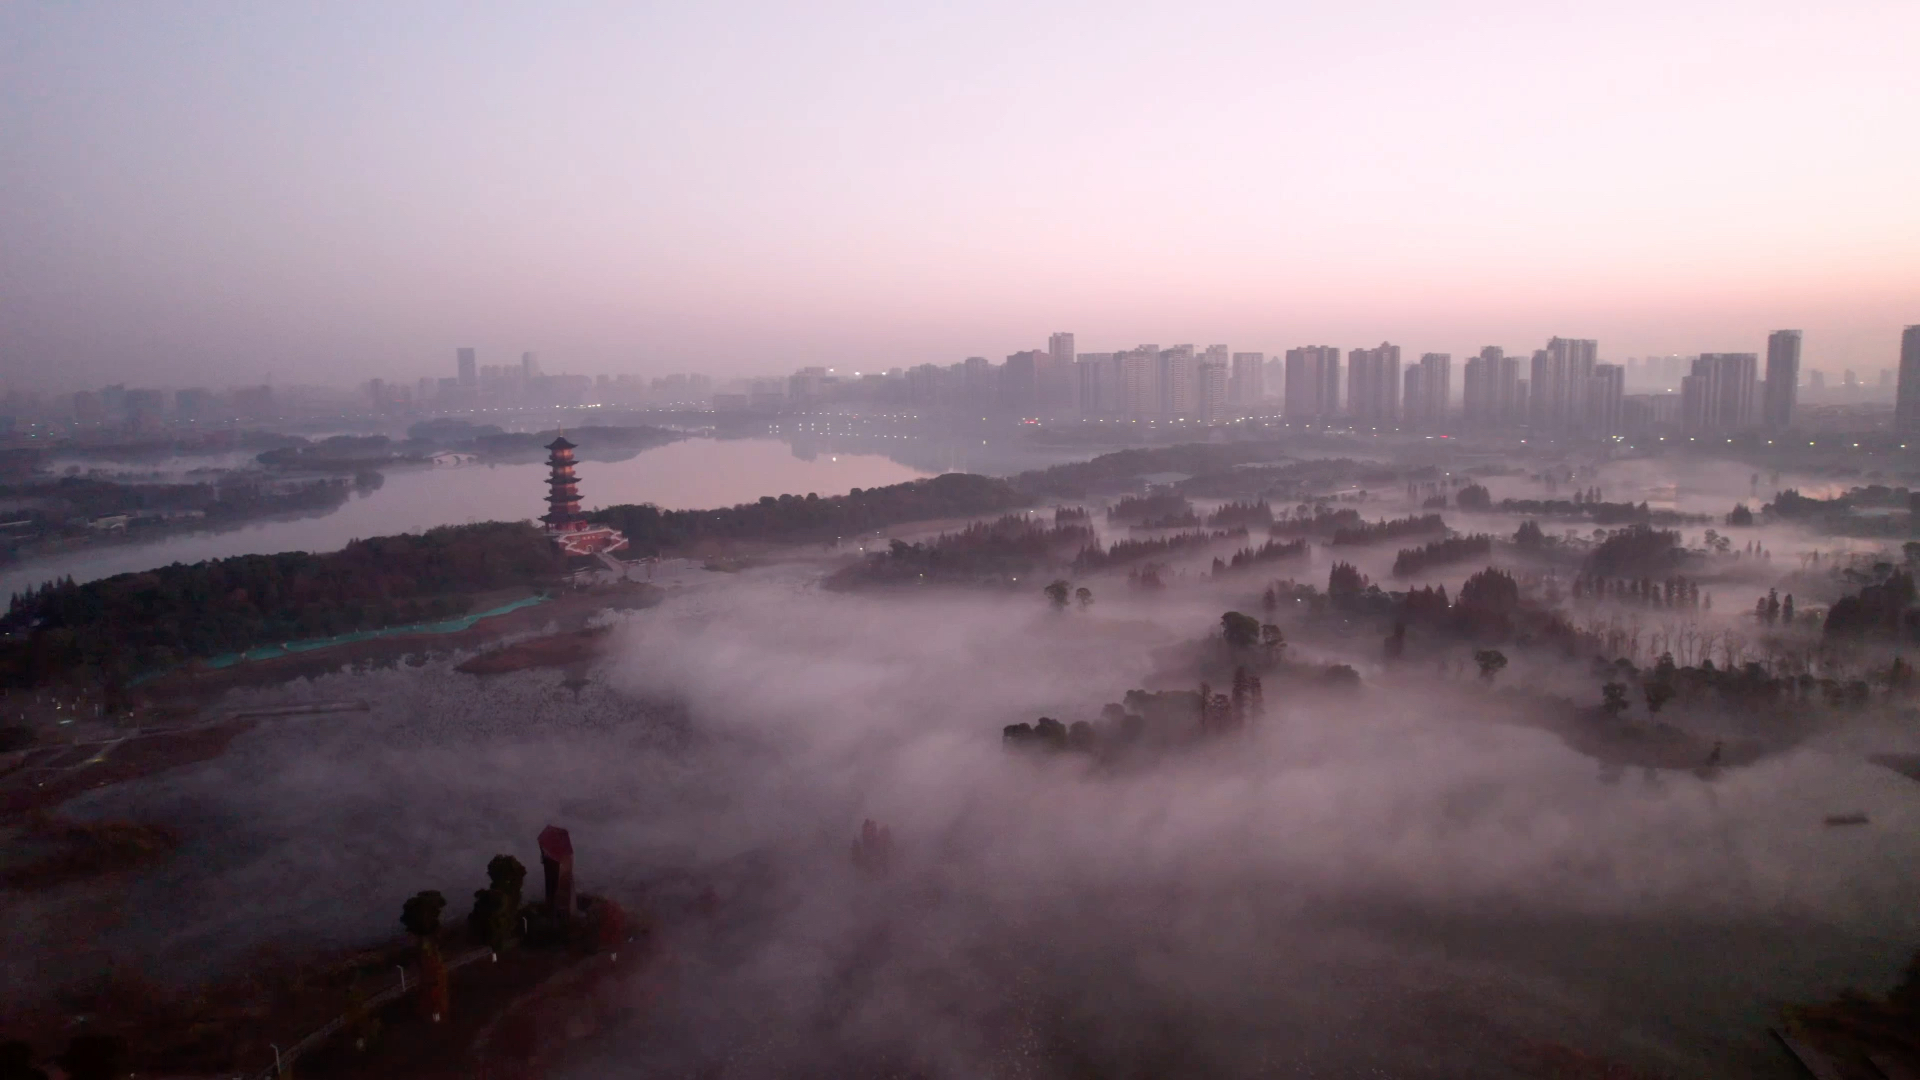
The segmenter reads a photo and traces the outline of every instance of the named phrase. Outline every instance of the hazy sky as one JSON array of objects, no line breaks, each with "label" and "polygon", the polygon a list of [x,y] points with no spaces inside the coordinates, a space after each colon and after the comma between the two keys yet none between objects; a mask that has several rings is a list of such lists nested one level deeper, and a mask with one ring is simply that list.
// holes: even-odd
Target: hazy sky
[{"label": "hazy sky", "polygon": [[1769,328],[1804,327],[1809,365],[1891,366],[1901,325],[1920,320],[1920,3],[1780,2],[1068,4],[640,4],[284,3],[14,3],[0,6],[0,375],[30,383],[320,381],[452,373],[456,345],[479,346],[484,364],[538,349],[550,371],[773,373],[815,361],[870,368],[1009,353],[1071,329],[1083,350],[1190,341],[1254,349],[1396,341],[1411,351],[1533,347],[1552,334],[1599,337],[1603,355],[1762,349]]}]

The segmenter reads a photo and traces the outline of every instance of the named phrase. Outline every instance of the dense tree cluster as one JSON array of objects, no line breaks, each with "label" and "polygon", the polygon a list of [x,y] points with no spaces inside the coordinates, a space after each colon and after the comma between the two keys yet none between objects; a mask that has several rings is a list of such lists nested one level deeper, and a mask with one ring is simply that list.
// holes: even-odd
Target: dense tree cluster
[{"label": "dense tree cluster", "polygon": [[57,536],[90,535],[86,525],[97,518],[126,515],[129,535],[159,529],[189,518],[196,528],[276,514],[333,511],[356,492],[378,488],[383,481],[376,471],[353,477],[268,478],[256,473],[229,476],[208,484],[132,483],[73,476],[0,485],[0,502],[15,502],[32,508],[16,516],[33,524],[10,531],[4,542],[10,545]]},{"label": "dense tree cluster", "polygon": [[1363,527],[1363,519],[1359,512],[1351,507],[1333,508],[1323,504],[1308,505],[1302,504],[1292,517],[1276,521],[1268,530],[1271,536],[1330,536],[1339,530]]},{"label": "dense tree cluster", "polygon": [[336,470],[378,466],[395,459],[398,450],[387,435],[360,436],[341,434],[310,443],[274,449],[255,455],[259,464],[273,468]]},{"label": "dense tree cluster", "polygon": [[[1630,605],[1679,610],[1698,610],[1703,608],[1703,596],[1698,582],[1681,575],[1672,575],[1658,581],[1648,577],[1632,578],[1611,578],[1581,573],[1572,579],[1571,595],[1574,600],[1609,600]],[[1704,608],[1711,610],[1711,597],[1708,593],[1704,598]]]},{"label": "dense tree cluster", "polygon": [[1516,546],[1527,549],[1536,549],[1546,545],[1547,539],[1537,523],[1531,520],[1525,520],[1516,530],[1513,540]]},{"label": "dense tree cluster", "polygon": [[[1397,602],[1391,610],[1396,622],[1395,637],[1403,636],[1402,625],[1418,625],[1438,629],[1451,636],[1490,639],[1504,638],[1512,632],[1514,619],[1521,612],[1521,596],[1518,581],[1504,571],[1489,567],[1468,578],[1450,603],[1445,587],[1422,587],[1397,596]],[[1397,655],[1404,645],[1389,640],[1389,656]]]},{"label": "dense tree cluster", "polygon": [[1193,524],[1199,524],[1193,505],[1184,496],[1174,493],[1161,493],[1141,496],[1126,496],[1108,510],[1108,520],[1115,522],[1142,522],[1172,518],[1176,519],[1193,518]]},{"label": "dense tree cluster", "polygon": [[1844,495],[1828,500],[1814,499],[1802,495],[1793,487],[1778,492],[1773,501],[1763,506],[1763,512],[1769,516],[1786,520],[1796,520],[1816,517],[1834,511],[1845,511],[1851,508],[1851,501]]},{"label": "dense tree cluster", "polygon": [[1484,534],[1465,535],[1430,542],[1422,547],[1400,550],[1390,572],[1396,577],[1405,577],[1417,575],[1432,567],[1490,554],[1492,550],[1492,537]]},{"label": "dense tree cluster", "polygon": [[1051,717],[1039,717],[1035,722],[1008,724],[1002,728],[1002,744],[1013,750],[1068,752],[1107,756],[1144,746],[1167,746],[1198,738],[1220,736],[1244,729],[1261,718],[1265,710],[1262,679],[1244,665],[1235,668],[1231,693],[1217,693],[1205,682],[1195,691],[1164,691],[1128,690],[1122,702],[1105,705],[1098,720],[1067,723]]},{"label": "dense tree cluster", "polygon": [[1687,555],[1681,544],[1681,536],[1677,531],[1655,529],[1643,523],[1611,531],[1588,555],[1582,568],[1589,576],[1607,578],[1665,577],[1686,561]]},{"label": "dense tree cluster", "polygon": [[1488,511],[1492,509],[1493,501],[1487,488],[1479,484],[1468,484],[1456,493],[1455,502],[1459,509],[1473,511]]},{"label": "dense tree cluster", "polygon": [[1200,528],[1204,521],[1195,511],[1189,510],[1184,512],[1145,520],[1129,526],[1131,531],[1146,531]]},{"label": "dense tree cluster", "polygon": [[1307,556],[1310,550],[1308,542],[1304,537],[1287,542],[1269,540],[1257,548],[1243,548],[1233,554],[1230,560],[1214,558],[1212,572],[1217,576],[1244,569],[1263,563]]},{"label": "dense tree cluster", "polygon": [[1273,524],[1274,516],[1270,504],[1263,500],[1245,502],[1228,502],[1207,515],[1206,524],[1211,527],[1252,526],[1264,526]]},{"label": "dense tree cluster", "polygon": [[1329,574],[1328,597],[1337,598],[1358,594],[1371,584],[1368,578],[1352,565],[1345,562],[1336,562],[1331,568]]},{"label": "dense tree cluster", "polygon": [[79,584],[68,580],[15,596],[0,627],[13,635],[0,641],[0,685],[23,687],[71,678],[93,678],[112,683],[192,658],[216,656],[269,642],[312,638],[450,616],[469,610],[471,593],[553,580],[563,568],[550,542],[536,529],[524,523],[484,523],[357,541],[336,552],[239,556],[187,565],[181,564]]},{"label": "dense tree cluster", "polygon": [[[1863,679],[1820,678],[1809,674],[1774,674],[1757,661],[1735,666],[1717,666],[1708,658],[1693,666],[1677,666],[1671,653],[1663,653],[1652,668],[1642,670],[1623,658],[1611,661],[1595,657],[1594,672],[1625,686],[1638,685],[1648,713],[1657,716],[1671,701],[1692,702],[1715,699],[1729,706],[1749,708],[1774,703],[1822,703],[1835,708],[1855,708],[1869,702],[1872,684]],[[1881,676],[1889,686],[1902,687],[1912,670],[1897,659]]]},{"label": "dense tree cluster", "polygon": [[1082,549],[1072,562],[1074,570],[1081,572],[1095,571],[1143,559],[1163,556],[1178,550],[1233,540],[1245,540],[1248,534],[1245,528],[1207,532],[1191,532],[1162,537],[1117,541],[1104,549],[1096,542]]},{"label": "dense tree cluster", "polygon": [[1149,590],[1157,590],[1163,588],[1165,584],[1164,578],[1169,572],[1169,567],[1162,563],[1150,561],[1129,570],[1128,577],[1129,586],[1136,589]]},{"label": "dense tree cluster", "polygon": [[1336,528],[1329,543],[1335,546],[1360,545],[1427,533],[1446,531],[1446,525],[1441,515],[1429,514]]},{"label": "dense tree cluster", "polygon": [[[1278,455],[1278,448],[1270,443],[1236,442],[1220,444],[1188,444],[1162,448],[1125,450],[1096,457],[1089,461],[1066,464],[1021,474],[1012,481],[1019,490],[1033,495],[1080,499],[1099,491],[1119,491],[1138,485],[1139,477],[1156,473],[1182,473],[1194,479],[1182,482],[1197,494],[1202,492],[1190,486],[1214,482],[1230,486],[1219,494],[1258,490],[1243,486],[1250,482],[1260,482],[1264,470],[1235,468],[1239,466],[1270,462]],[[1288,475],[1338,475],[1353,465],[1349,461],[1294,463],[1283,467]]]},{"label": "dense tree cluster", "polygon": [[1920,637],[1920,615],[1910,610],[1915,598],[1915,579],[1907,570],[1889,568],[1883,580],[1863,586],[1858,592],[1844,597],[1832,605],[1825,620],[1824,631],[1829,638],[1897,638]]},{"label": "dense tree cluster", "polygon": [[1709,516],[1665,510],[1653,510],[1645,501],[1639,504],[1573,500],[1528,500],[1502,499],[1499,504],[1501,512],[1547,517],[1568,517],[1588,519],[1600,526],[1643,524],[1667,526],[1706,523],[1712,520]]},{"label": "dense tree cluster", "polygon": [[1783,600],[1776,589],[1770,589],[1767,595],[1757,600],[1755,614],[1756,620],[1766,625],[1771,626],[1784,621],[1787,626],[1792,626],[1795,615],[1795,607],[1793,597],[1790,593]]},{"label": "dense tree cluster", "polygon": [[[1830,499],[1808,498],[1792,488],[1783,490],[1769,503],[1762,507],[1763,514],[1769,518],[1815,524],[1823,531],[1839,535],[1866,536],[1910,536],[1914,515],[1920,515],[1920,496],[1906,488],[1874,484],[1851,489]],[[1866,508],[1888,508],[1906,510],[1907,514],[1861,514],[1856,512]]]},{"label": "dense tree cluster", "polygon": [[1458,606],[1491,612],[1510,613],[1518,608],[1521,600],[1518,583],[1510,573],[1489,566],[1468,578],[1461,586],[1457,600]]},{"label": "dense tree cluster", "polygon": [[504,950],[515,936],[523,902],[523,886],[527,870],[514,856],[502,854],[494,857],[487,866],[489,886],[475,891],[473,905],[467,919],[469,935],[477,943],[487,944],[497,952]]},{"label": "dense tree cluster", "polygon": [[649,555],[710,540],[739,541],[827,541],[849,538],[897,523],[999,512],[1028,505],[1031,499],[1000,479],[968,474],[949,474],[880,488],[854,489],[844,496],[782,495],[723,509],[677,511],[660,509],[649,504],[612,506],[589,514],[589,520],[617,528],[627,535],[634,555]]},{"label": "dense tree cluster", "polygon": [[1059,506],[1055,508],[1054,521],[1056,525],[1079,524],[1091,525],[1092,515],[1087,509],[1080,507]]},{"label": "dense tree cluster", "polygon": [[1010,513],[990,522],[975,522],[958,531],[944,533],[922,544],[893,539],[886,550],[869,554],[865,561],[843,568],[829,579],[829,585],[841,587],[860,584],[921,584],[1009,580],[1036,573],[1057,561],[1057,556],[1065,550],[1091,542],[1095,534],[1088,525],[1050,525],[1040,519]]}]

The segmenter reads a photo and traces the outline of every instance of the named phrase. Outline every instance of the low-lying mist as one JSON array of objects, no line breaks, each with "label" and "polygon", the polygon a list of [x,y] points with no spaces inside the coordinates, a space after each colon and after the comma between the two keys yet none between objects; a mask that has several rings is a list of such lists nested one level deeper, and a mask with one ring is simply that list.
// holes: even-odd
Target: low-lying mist
[{"label": "low-lying mist", "polygon": [[[1003,749],[1000,727],[1046,715],[1072,722],[1156,678],[1155,651],[1211,633],[1247,587],[1170,589],[1147,600],[1097,580],[1092,609],[1054,612],[1032,595],[901,592],[849,596],[812,588],[813,570],[789,565],[718,576],[623,624],[594,679],[571,689],[552,671],[479,681],[443,666],[320,678],[298,694],[371,699],[373,712],[263,725],[217,761],[103,792],[77,806],[90,814],[168,818],[186,827],[190,850],[127,894],[135,916],[106,940],[162,977],[209,971],[263,941],[350,944],[395,931],[404,897],[439,888],[459,913],[497,851],[533,862],[532,837],[547,822],[572,829],[582,888],[654,888],[657,904],[682,904],[687,882],[714,887],[717,913],[674,921],[672,987],[567,1077],[1500,1075],[1529,1042],[1557,1040],[1686,1075],[1758,1075],[1779,1067],[1762,1027],[1773,1004],[1892,981],[1920,927],[1920,815],[1911,781],[1864,761],[1865,749],[1912,748],[1911,735],[1875,725],[1838,733],[1709,781],[1675,771],[1613,778],[1545,731],[1492,719],[1484,686],[1374,677],[1355,695],[1302,692],[1270,680],[1265,718],[1245,733],[1118,765]],[[847,853],[865,818],[887,824],[898,849],[884,878],[857,873]],[[41,937],[58,933],[58,896],[22,924]],[[1870,829],[1826,830],[1823,814],[1867,811]]]}]

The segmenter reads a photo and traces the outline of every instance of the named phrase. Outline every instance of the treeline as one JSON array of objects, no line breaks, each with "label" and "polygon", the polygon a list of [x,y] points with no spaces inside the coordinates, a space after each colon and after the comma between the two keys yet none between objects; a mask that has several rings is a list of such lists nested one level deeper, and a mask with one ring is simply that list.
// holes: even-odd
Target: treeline
[{"label": "treeline", "polygon": [[[1006,724],[1002,729],[1003,745],[1011,749],[1061,751],[1108,754],[1140,746],[1164,747],[1199,738],[1223,736],[1246,729],[1266,714],[1261,676],[1243,664],[1235,666],[1230,692],[1220,693],[1203,681],[1196,691],[1180,690],[1156,691],[1128,690],[1122,702],[1105,704],[1098,720],[1067,723],[1045,716],[1032,723]],[[1278,627],[1266,627],[1279,637]]]},{"label": "treeline", "polygon": [[1323,504],[1313,506],[1310,516],[1297,516],[1277,521],[1269,527],[1269,534],[1276,537],[1291,536],[1330,536],[1339,529],[1361,527],[1364,523],[1361,514],[1351,507],[1335,509]]},{"label": "treeline", "polygon": [[1635,578],[1652,576],[1665,577],[1687,559],[1678,531],[1655,529],[1647,525],[1639,524],[1610,532],[1599,545],[1590,551],[1583,565],[1584,572],[1590,576]]},{"label": "treeline", "polygon": [[1710,515],[1651,509],[1648,503],[1606,502],[1595,500],[1532,500],[1502,499],[1498,505],[1502,512],[1529,515],[1586,518],[1601,526],[1641,524],[1665,526],[1712,523]]},{"label": "treeline", "polygon": [[[1649,715],[1657,715],[1672,701],[1688,703],[1716,697],[1724,705],[1749,708],[1777,704],[1805,705],[1820,702],[1834,708],[1859,708],[1871,700],[1872,685],[1864,679],[1819,678],[1809,674],[1774,674],[1759,662],[1717,666],[1708,658],[1693,666],[1678,666],[1670,653],[1663,653],[1652,668],[1640,669],[1625,657],[1609,662],[1596,657],[1595,675],[1610,680],[1603,689],[1604,708],[1615,716],[1629,708],[1628,689],[1637,684]],[[1914,670],[1897,657],[1878,677],[1893,692],[1911,690]]]},{"label": "treeline", "polygon": [[1143,559],[1164,556],[1178,550],[1236,539],[1245,540],[1249,532],[1239,529],[1184,533],[1164,537],[1118,541],[1105,548],[1096,543],[1087,546],[1073,559],[1073,569],[1080,572],[1095,571]]},{"label": "treeline", "polygon": [[1075,524],[1091,524],[1091,514],[1087,509],[1080,507],[1059,506],[1055,508],[1054,520],[1056,525]]},{"label": "treeline", "polygon": [[1279,447],[1274,443],[1239,442],[1223,444],[1192,444],[1150,449],[1130,449],[1102,455],[1086,462],[1065,464],[1023,473],[1012,479],[1015,488],[1030,495],[1082,499],[1095,492],[1123,490],[1137,485],[1140,476],[1158,473],[1183,473],[1195,479],[1183,482],[1184,486],[1214,475],[1231,479],[1236,466],[1273,461],[1280,456]]},{"label": "treeline", "polygon": [[1295,499],[1340,483],[1357,480],[1371,482],[1377,467],[1358,463],[1350,459],[1317,459],[1276,465],[1242,464],[1180,481],[1176,486],[1180,492],[1190,497],[1225,498],[1250,495],[1264,497],[1267,501]]},{"label": "treeline", "polygon": [[1091,527],[1076,524],[1054,525],[1020,515],[1007,515],[990,522],[976,522],[956,532],[942,534],[923,544],[892,540],[887,550],[871,554],[863,561],[840,570],[828,580],[830,587],[865,584],[928,584],[942,582],[973,582],[988,579],[1013,579],[1050,565],[1062,550],[1094,541],[1095,534]]},{"label": "treeline", "polygon": [[[1284,582],[1269,588],[1262,601],[1270,612],[1285,602],[1304,602],[1312,613],[1329,609],[1347,614],[1389,617],[1397,624],[1423,625],[1455,638],[1498,639],[1512,635],[1520,618],[1526,614],[1518,581],[1505,571],[1490,566],[1468,578],[1456,596],[1450,599],[1444,586],[1416,588],[1402,594],[1384,592],[1351,564],[1340,562],[1331,567],[1325,595],[1308,585]],[[1534,632],[1551,639],[1563,638],[1571,628],[1553,624],[1557,617],[1550,612],[1531,612]],[[1389,646],[1390,657],[1405,646],[1404,630],[1396,630],[1394,643]]]},{"label": "treeline", "polygon": [[80,584],[68,580],[14,596],[0,627],[0,686],[29,687],[71,679],[100,680],[113,685],[143,673],[191,659],[217,656],[270,642],[321,637],[457,615],[469,609],[471,593],[556,579],[563,567],[552,544],[534,527],[521,523],[485,523],[356,541],[337,552],[238,556],[188,565],[182,564]]},{"label": "treeline", "polygon": [[[1660,580],[1649,578],[1609,578],[1583,574],[1572,578],[1571,596],[1575,600],[1610,600],[1631,605],[1678,610],[1698,610],[1703,608],[1703,596],[1698,583],[1684,576],[1676,575]],[[1704,610],[1711,610],[1711,594],[1704,596]]]},{"label": "treeline", "polygon": [[1183,495],[1169,493],[1140,496],[1126,496],[1108,510],[1108,520],[1115,522],[1140,522],[1166,518],[1192,518],[1195,525],[1199,524],[1192,505]]},{"label": "treeline", "polygon": [[350,499],[356,490],[376,490],[383,482],[378,472],[365,472],[354,478],[318,477],[301,480],[267,479],[258,474],[238,474],[208,484],[154,484],[75,477],[0,486],[0,500],[22,502],[34,508],[17,515],[36,524],[24,535],[35,536],[58,530],[80,531],[89,521],[103,516],[128,515],[130,532],[188,519],[202,524],[227,522],[270,514],[333,510]]},{"label": "treeline", "polygon": [[1335,546],[1361,545],[1426,533],[1446,531],[1446,525],[1441,515],[1430,514],[1336,528],[1329,543]]},{"label": "treeline", "polygon": [[711,510],[664,510],[648,504],[612,506],[589,514],[589,520],[617,528],[628,536],[634,556],[653,555],[705,541],[829,541],[853,537],[898,523],[1000,512],[1028,505],[1032,500],[1001,479],[968,474],[945,475],[872,489],[854,489],[844,496],[788,495],[762,497],[758,502]]},{"label": "treeline", "polygon": [[1212,569],[1214,575],[1218,576],[1264,563],[1309,555],[1309,545],[1307,539],[1301,538],[1288,542],[1269,540],[1258,548],[1244,548],[1234,553],[1230,560],[1214,559]]},{"label": "treeline", "polygon": [[1860,639],[1875,638],[1909,640],[1920,638],[1920,613],[1910,610],[1916,595],[1915,579],[1909,571],[1891,569],[1882,580],[1862,587],[1859,592],[1842,597],[1829,609],[1824,626],[1825,636],[1838,639]]},{"label": "treeline", "polygon": [[1492,547],[1492,537],[1484,533],[1429,542],[1424,547],[1400,550],[1390,572],[1396,577],[1413,576],[1435,566],[1490,554]]},{"label": "treeline", "polygon": [[1161,517],[1149,519],[1130,526],[1130,531],[1147,531],[1190,528],[1200,528],[1204,523],[1196,512],[1189,510],[1183,513],[1172,514]]},{"label": "treeline", "polygon": [[1271,525],[1275,519],[1270,505],[1264,499],[1250,502],[1229,502],[1219,507],[1206,517],[1206,524],[1211,527]]}]

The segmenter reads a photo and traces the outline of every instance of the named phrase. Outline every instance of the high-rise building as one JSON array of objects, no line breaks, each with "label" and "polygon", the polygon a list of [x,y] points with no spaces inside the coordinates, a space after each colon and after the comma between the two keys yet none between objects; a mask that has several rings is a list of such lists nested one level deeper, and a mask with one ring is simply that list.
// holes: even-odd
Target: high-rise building
[{"label": "high-rise building", "polygon": [[1691,373],[1682,379],[1681,423],[1688,432],[1728,432],[1745,430],[1753,426],[1758,364],[1758,354],[1748,353],[1707,354],[1699,355],[1694,361]]},{"label": "high-rise building", "polygon": [[471,388],[477,385],[478,379],[476,352],[474,348],[463,347],[457,349],[457,376],[459,385],[464,388]]},{"label": "high-rise building", "polygon": [[1197,410],[1196,359],[1194,346],[1190,344],[1173,345],[1159,354],[1157,370],[1159,389],[1161,419],[1193,419]]},{"label": "high-rise building", "polygon": [[1056,332],[1050,335],[1048,349],[1049,356],[1057,363],[1070,366],[1076,359],[1074,334],[1066,332]]},{"label": "high-rise building", "polygon": [[1038,350],[1028,350],[1008,356],[1001,370],[999,391],[1002,407],[1023,416],[1033,415],[1040,410],[1040,376],[1043,369],[1050,361],[1049,355]]},{"label": "high-rise building", "polygon": [[1391,424],[1398,421],[1402,378],[1400,347],[1384,343],[1374,349],[1354,349],[1348,353],[1348,377],[1347,410],[1356,423]]},{"label": "high-rise building", "polygon": [[1081,416],[1107,417],[1121,414],[1123,398],[1122,387],[1125,354],[1103,353],[1078,354],[1075,364],[1078,385],[1077,400]]},{"label": "high-rise building", "polygon": [[1896,427],[1903,432],[1920,431],[1920,325],[1910,325],[1904,328],[1901,343],[1896,394]]},{"label": "high-rise building", "polygon": [[1467,361],[1463,376],[1463,415],[1466,420],[1484,427],[1497,427],[1515,424],[1525,416],[1525,410],[1521,398],[1520,359],[1506,355],[1500,346],[1487,346],[1475,357]]},{"label": "high-rise building", "polygon": [[1623,407],[1626,369],[1621,364],[1597,363],[1593,367],[1586,392],[1584,426],[1587,431],[1604,436],[1623,433]]},{"label": "high-rise building", "polygon": [[1040,404],[1044,410],[1051,412],[1075,412],[1078,396],[1078,385],[1075,366],[1075,339],[1073,333],[1057,332],[1050,335],[1047,353],[1038,379]]},{"label": "high-rise building", "polygon": [[520,373],[522,380],[531,380],[540,376],[540,370],[537,353],[530,351],[522,353]]},{"label": "high-rise building", "polygon": [[1285,355],[1285,368],[1283,413],[1290,420],[1328,420],[1339,413],[1340,353],[1336,346],[1307,346],[1288,350]]},{"label": "high-rise building", "polygon": [[1550,340],[1547,347],[1533,354],[1530,376],[1530,400],[1529,421],[1533,426],[1558,431],[1572,430],[1583,422],[1587,414],[1585,397],[1597,356],[1597,341],[1590,339],[1568,339],[1556,337]]},{"label": "high-rise building", "polygon": [[1772,333],[1768,340],[1764,402],[1761,419],[1764,426],[1771,430],[1785,430],[1792,426],[1797,396],[1802,339],[1802,332],[1798,330],[1780,330]]},{"label": "high-rise building", "polygon": [[1403,383],[1403,415],[1409,423],[1439,424],[1447,417],[1450,401],[1451,356],[1444,353],[1425,353],[1418,364],[1407,367]]},{"label": "high-rise building", "polygon": [[964,361],[962,378],[964,402],[970,407],[984,410],[993,403],[997,395],[997,371],[987,357],[973,356]]},{"label": "high-rise building", "polygon": [[1160,353],[1157,345],[1142,345],[1125,354],[1122,361],[1122,406],[1125,416],[1134,420],[1157,419],[1161,411],[1158,372]]},{"label": "high-rise building", "polygon": [[1261,352],[1237,352],[1232,354],[1229,399],[1234,406],[1245,407],[1256,405],[1266,397],[1265,373],[1266,363],[1265,354]]},{"label": "high-rise building", "polygon": [[176,391],[175,398],[175,410],[182,418],[208,418],[213,414],[214,398],[209,390],[202,388],[184,388]]},{"label": "high-rise building", "polygon": [[1200,421],[1209,425],[1223,423],[1228,419],[1228,386],[1230,375],[1230,366],[1221,345],[1218,355],[1211,347],[1197,366],[1196,403]]}]

